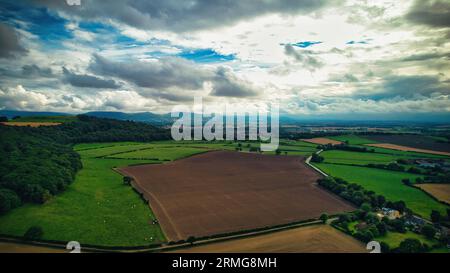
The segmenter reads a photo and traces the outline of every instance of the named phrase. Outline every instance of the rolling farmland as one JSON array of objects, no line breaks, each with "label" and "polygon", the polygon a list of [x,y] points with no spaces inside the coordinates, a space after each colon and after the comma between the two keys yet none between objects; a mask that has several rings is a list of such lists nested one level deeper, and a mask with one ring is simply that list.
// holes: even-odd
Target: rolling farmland
[{"label": "rolling farmland", "polygon": [[121,172],[135,179],[136,188],[146,196],[169,241],[185,240],[190,236],[201,237],[279,225],[319,217],[323,212],[334,213],[354,210],[352,206],[333,195],[320,189],[314,184],[319,175],[303,163],[300,157],[262,155],[254,153],[242,153],[219,151],[199,155],[178,161],[160,165],[143,165],[120,168]]}]

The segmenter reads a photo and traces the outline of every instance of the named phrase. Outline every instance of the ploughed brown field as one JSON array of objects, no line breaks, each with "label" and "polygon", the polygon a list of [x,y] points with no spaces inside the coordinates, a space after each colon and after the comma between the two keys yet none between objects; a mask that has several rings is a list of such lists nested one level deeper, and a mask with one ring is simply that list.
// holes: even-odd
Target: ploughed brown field
[{"label": "ploughed brown field", "polygon": [[28,126],[32,127],[49,126],[54,126],[59,125],[62,123],[52,122],[1,122],[1,124],[9,126]]},{"label": "ploughed brown field", "polygon": [[433,151],[433,150],[422,149],[404,146],[400,145],[385,143],[378,143],[376,144],[366,144],[366,146],[370,146],[374,147],[390,149],[404,151],[408,151],[415,152],[432,154],[441,155],[445,155],[450,156],[450,153],[448,152]]},{"label": "ploughed brown field", "polygon": [[450,204],[450,184],[438,184],[432,183],[434,184],[416,184],[416,186],[422,189],[432,195],[439,200],[448,203],[446,204]]},{"label": "ploughed brown field", "polygon": [[352,206],[335,196],[317,187],[315,182],[321,176],[304,164],[304,158],[286,156],[266,155],[225,151],[214,151],[165,164],[132,166],[119,169],[120,172],[134,178],[133,186],[142,193],[149,203],[169,241],[176,241],[186,239],[190,236],[200,237],[265,227],[305,220],[319,217],[324,212],[331,214],[353,210]]},{"label": "ploughed brown field", "polygon": [[342,144],[342,142],[336,140],[325,138],[313,138],[309,139],[302,139],[302,141],[303,141],[315,144],[324,145],[328,144],[337,145]]},{"label": "ploughed brown field", "polygon": [[333,228],[327,225],[313,225],[262,235],[246,238],[213,243],[175,250],[174,252],[181,253],[367,253],[368,251],[362,243],[352,237]]}]

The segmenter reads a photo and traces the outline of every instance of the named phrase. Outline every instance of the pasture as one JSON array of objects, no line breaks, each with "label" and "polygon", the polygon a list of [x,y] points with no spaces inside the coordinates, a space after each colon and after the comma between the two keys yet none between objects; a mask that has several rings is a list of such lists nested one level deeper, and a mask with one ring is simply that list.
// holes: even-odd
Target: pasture
[{"label": "pasture", "polygon": [[[150,160],[100,159],[82,155],[83,169],[78,173],[74,182],[65,192],[53,198],[44,205],[27,204],[14,210],[0,218],[0,233],[9,235],[22,236],[29,227],[35,225],[41,226],[44,232],[43,239],[50,240],[70,241],[75,240],[83,244],[89,244],[107,246],[140,246],[163,242],[165,238],[159,226],[151,223],[155,218],[148,206],[131,187],[123,184],[121,175],[111,169],[114,167],[157,162]],[[123,146],[118,143],[117,150],[109,149],[111,153],[123,150]],[[104,149],[99,149],[102,155],[104,155]],[[85,151],[96,151],[94,149]],[[86,149],[86,145],[81,146]]]},{"label": "pasture", "polygon": [[325,151],[320,154],[325,158],[325,163],[349,164],[366,165],[371,163],[374,164],[387,164],[395,161],[399,159],[405,159],[410,157],[406,155],[396,155],[376,153],[364,152],[357,152],[338,150],[328,150],[330,151]]}]

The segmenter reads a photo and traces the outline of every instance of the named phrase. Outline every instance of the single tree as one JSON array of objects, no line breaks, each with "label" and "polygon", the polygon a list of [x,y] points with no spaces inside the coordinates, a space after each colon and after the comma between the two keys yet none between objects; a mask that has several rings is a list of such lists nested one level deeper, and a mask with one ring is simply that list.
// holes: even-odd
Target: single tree
[{"label": "single tree", "polygon": [[323,213],[320,217],[319,219],[325,224],[329,218],[329,216],[325,213]]},{"label": "single tree", "polygon": [[434,237],[437,231],[436,230],[433,226],[428,224],[428,225],[423,226],[422,229],[422,234],[429,239],[435,238]]},{"label": "single tree", "polygon": [[24,238],[27,240],[38,240],[42,238],[43,234],[43,229],[39,226],[33,226],[29,228],[24,235]]},{"label": "single tree", "polygon": [[190,244],[193,245],[193,244],[196,240],[197,239],[193,236],[189,236],[186,241]]},{"label": "single tree", "polygon": [[408,238],[401,242],[397,250],[401,253],[418,253],[422,251],[422,244],[418,239],[414,239]]},{"label": "single tree", "polygon": [[433,210],[432,211],[430,217],[432,221],[432,222],[437,223],[441,221],[441,216],[439,211]]}]

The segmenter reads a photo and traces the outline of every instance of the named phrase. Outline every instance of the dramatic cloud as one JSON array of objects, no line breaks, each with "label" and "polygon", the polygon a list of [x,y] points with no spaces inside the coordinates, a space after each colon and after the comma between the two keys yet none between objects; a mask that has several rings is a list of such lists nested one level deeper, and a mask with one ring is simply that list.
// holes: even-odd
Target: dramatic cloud
[{"label": "dramatic cloud", "polygon": [[3,0],[0,10],[0,107],[67,112],[80,112],[90,110],[154,111],[167,112],[177,103],[190,104],[195,96],[202,96],[207,103],[237,102],[263,104],[278,101],[282,111],[321,117],[347,115],[351,117],[372,117],[368,113],[386,113],[395,119],[399,113],[436,113],[450,116],[449,91],[450,86],[449,19],[450,2],[446,0],[394,0],[372,1],[348,0],[268,0],[219,1],[201,0],[178,1],[134,0],[116,1],[81,0],[81,6],[70,6],[63,0]]},{"label": "dramatic cloud", "polygon": [[64,81],[76,87],[91,88],[115,89],[117,89],[121,86],[113,80],[106,80],[95,76],[89,75],[76,74],[63,67]]},{"label": "dramatic cloud", "polygon": [[45,78],[53,77],[54,75],[51,68],[42,68],[34,64],[32,65],[24,65],[22,68],[22,75],[25,77],[29,77],[33,78],[40,77],[47,77]]},{"label": "dramatic cloud", "polygon": [[[216,71],[210,69],[197,66],[193,62],[175,57],[168,57],[162,58],[156,61],[146,62],[137,61],[119,62],[111,61],[99,55],[94,55],[94,59],[90,66],[91,70],[101,75],[117,77],[135,84],[140,87],[156,89],[160,91],[173,88],[184,90],[198,90],[203,89],[205,83],[212,83],[212,89],[211,95],[217,96],[238,97],[242,97],[255,96],[256,94],[250,84],[240,79],[229,69],[222,67],[217,68]],[[164,99],[183,100],[186,98],[177,95],[170,95],[164,92],[159,93]]]},{"label": "dramatic cloud", "polygon": [[193,66],[190,62],[180,58],[174,58],[170,57],[164,58],[158,61],[150,62],[131,61],[123,62],[119,62],[111,61],[99,55],[94,55],[94,59],[89,68],[98,74],[117,77],[131,82],[140,87],[155,88],[161,88],[176,87],[188,89],[201,89],[204,81],[209,77],[209,73]]},{"label": "dramatic cloud", "polygon": [[285,54],[294,58],[297,62],[301,63],[302,67],[307,70],[314,71],[318,69],[323,67],[324,65],[318,58],[311,56],[311,52],[309,52],[305,50],[301,50],[297,51],[292,45],[285,45]]},{"label": "dramatic cloud", "polygon": [[168,0],[163,1],[153,0],[106,1],[83,0],[80,7],[68,6],[65,1],[45,0],[36,0],[32,2],[40,4],[66,12],[70,16],[76,15],[84,19],[101,18],[108,20],[112,20],[134,27],[147,30],[157,30],[188,31],[218,27],[229,25],[241,20],[247,20],[257,16],[272,13],[282,13],[291,14],[304,13],[319,9],[329,2],[325,0],[270,0],[238,1],[218,0],[214,1],[206,0],[194,0],[190,1]]},{"label": "dramatic cloud", "polygon": [[434,27],[450,27],[450,2],[442,0],[416,0],[412,8],[406,16],[408,20],[415,23],[422,24]]},{"label": "dramatic cloud", "polygon": [[47,96],[41,93],[25,90],[21,85],[12,88],[0,89],[0,109],[10,109],[33,110],[39,110],[46,106],[50,102]]},{"label": "dramatic cloud", "polygon": [[4,24],[0,24],[0,58],[9,58],[14,57],[14,55],[19,53],[23,54],[27,51],[19,44],[19,42],[17,34],[14,29]]},{"label": "dramatic cloud", "polygon": [[421,97],[427,97],[445,95],[450,95],[450,84],[440,81],[439,78],[431,76],[398,76],[394,77],[388,77],[382,85],[375,87],[371,90],[361,90],[354,96],[360,98],[367,98],[378,101],[379,100],[396,98],[405,99],[421,99]]},{"label": "dramatic cloud", "polygon": [[233,75],[232,71],[223,67],[217,68],[217,70],[213,79],[214,85],[211,95],[217,96],[228,97],[239,97],[237,98],[255,96],[258,94],[249,83],[244,81],[237,78]]}]

